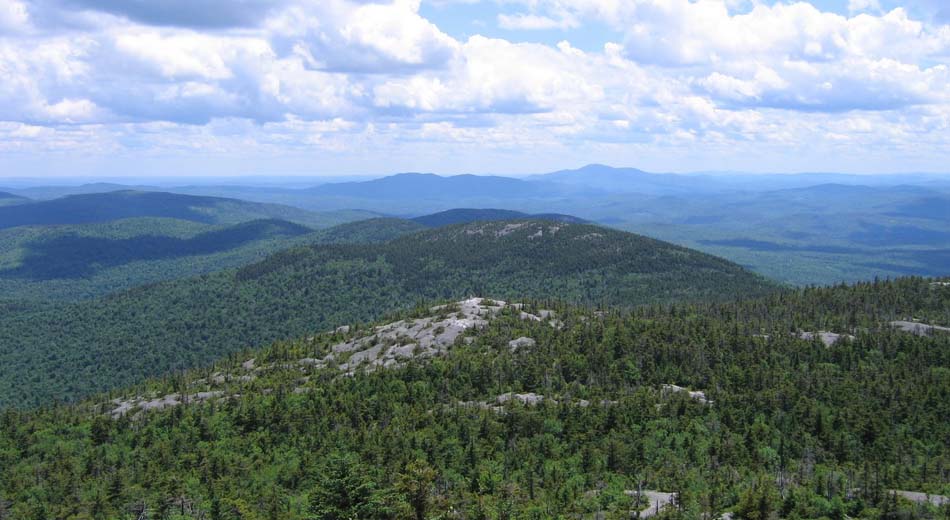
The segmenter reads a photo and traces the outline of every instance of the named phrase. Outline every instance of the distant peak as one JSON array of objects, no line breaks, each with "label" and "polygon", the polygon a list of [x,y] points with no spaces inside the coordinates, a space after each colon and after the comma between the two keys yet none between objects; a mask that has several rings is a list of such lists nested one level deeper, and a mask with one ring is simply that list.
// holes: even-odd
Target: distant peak
[{"label": "distant peak", "polygon": [[438,177],[442,176],[432,173],[412,172],[403,172],[405,173],[400,173],[389,176],[392,177],[400,178],[421,177],[425,177],[429,178]]}]

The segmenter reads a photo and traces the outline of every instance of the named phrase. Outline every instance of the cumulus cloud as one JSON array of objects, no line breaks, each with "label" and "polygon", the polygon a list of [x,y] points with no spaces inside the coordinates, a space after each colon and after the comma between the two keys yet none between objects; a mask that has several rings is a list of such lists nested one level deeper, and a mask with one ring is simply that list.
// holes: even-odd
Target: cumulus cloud
[{"label": "cumulus cloud", "polygon": [[268,30],[271,40],[278,49],[291,52],[303,58],[310,67],[329,71],[383,73],[408,72],[442,66],[452,59],[458,47],[457,42],[419,14],[419,0],[395,0],[385,3],[363,3],[340,0],[312,0],[289,8],[268,22]]},{"label": "cumulus cloud", "polygon": [[0,0],[0,34],[21,32],[25,30],[29,27],[29,13],[25,3],[18,0]]},{"label": "cumulus cloud", "polygon": [[[420,0],[263,0],[187,2],[60,0],[0,0],[0,135],[5,150],[91,147],[97,150],[134,149],[258,149],[262,153],[316,149],[343,155],[369,149],[388,155],[409,143],[492,149],[502,155],[541,146],[553,158],[585,153],[625,153],[636,148],[708,150],[713,154],[758,147],[796,147],[822,139],[839,147],[928,143],[927,154],[946,154],[950,133],[950,27],[914,17],[910,8],[882,11],[875,0],[851,0],[849,14],[828,13],[807,2],[750,2],[742,0],[505,0],[506,10],[489,16],[512,32],[546,29],[564,30],[567,41],[549,44],[450,34],[422,14]],[[604,41],[601,50],[581,50],[571,44],[572,31],[594,20],[623,34],[619,41]],[[929,12],[938,17],[939,2]]]},{"label": "cumulus cloud", "polygon": [[536,44],[515,44],[505,40],[474,36],[460,48],[461,58],[441,72],[394,79],[378,84],[374,89],[374,103],[380,107],[398,107],[426,112],[458,112],[532,113],[553,110],[561,106],[580,106],[603,98],[603,88],[587,79],[588,66],[582,53],[575,52],[567,43],[556,49]]}]

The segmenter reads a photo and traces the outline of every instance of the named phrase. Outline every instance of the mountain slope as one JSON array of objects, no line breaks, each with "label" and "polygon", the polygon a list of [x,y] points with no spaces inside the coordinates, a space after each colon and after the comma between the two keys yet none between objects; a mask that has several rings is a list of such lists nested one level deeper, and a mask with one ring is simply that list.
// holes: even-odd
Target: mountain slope
[{"label": "mountain slope", "polygon": [[420,224],[398,219],[372,219],[316,230],[292,223],[274,219],[258,220],[227,226],[215,226],[177,219],[137,218],[94,224],[54,226],[27,226],[0,230],[0,293],[3,299],[37,301],[71,301],[100,296],[139,285],[196,276],[224,269],[240,267],[260,260],[275,252],[296,246],[312,244],[383,242],[424,228]]},{"label": "mountain slope", "polygon": [[90,276],[101,270],[134,262],[213,254],[237,248],[252,242],[283,237],[295,237],[314,232],[311,228],[279,220],[256,220],[206,232],[186,238],[146,234],[125,238],[113,238],[64,234],[31,242],[20,266],[0,271],[0,278],[20,278],[38,281],[57,279],[78,279]]},{"label": "mountain slope", "polygon": [[[448,511],[459,518],[646,518],[686,519],[705,518],[944,518],[950,507],[938,505],[950,494],[950,477],[944,469],[950,450],[950,335],[915,336],[888,325],[898,316],[946,312],[950,288],[917,278],[886,283],[794,291],[750,301],[642,309],[634,313],[582,309],[554,302],[473,299],[441,306],[423,305],[380,324],[322,333],[230,357],[210,367],[101,396],[73,407],[7,413],[0,422],[0,494],[11,519],[130,517],[311,519],[316,518],[435,518]],[[816,331],[819,324],[855,336],[829,346],[790,331]]]},{"label": "mountain slope", "polygon": [[609,193],[625,192],[655,195],[662,195],[716,191],[723,188],[716,180],[708,177],[650,173],[634,168],[617,168],[596,164],[592,164],[572,170],[563,170],[529,177],[531,181],[558,183],[572,186],[576,188],[594,188]]},{"label": "mountain slope", "polygon": [[263,218],[275,218],[307,225],[325,226],[327,222],[321,215],[291,207],[212,197],[201,197],[158,192],[117,191],[115,192],[74,195],[52,200],[0,207],[0,229],[29,225],[53,225],[95,223],[129,218],[150,217],[172,218],[210,224],[231,224]]},{"label": "mountain slope", "polygon": [[626,307],[692,299],[727,299],[774,290],[776,286],[725,260],[639,236],[588,225],[530,220],[468,224],[411,234],[384,244],[314,246],[288,250],[246,267],[198,278],[143,287],[97,300],[65,305],[11,306],[0,314],[0,405],[36,405],[54,398],[71,398],[133,382],[147,376],[198,365],[227,354],[277,339],[297,336],[335,324],[371,319],[391,310],[408,307],[421,298],[452,298],[489,293],[505,297],[520,294],[535,297],[558,297],[589,304],[611,303]]},{"label": "mountain slope", "polygon": [[553,214],[537,214],[533,215],[513,210],[495,209],[475,209],[461,208],[413,218],[413,221],[428,227],[437,227],[482,221],[492,221],[522,219],[539,219],[575,223],[584,223],[584,220],[569,215]]},{"label": "mountain slope", "polygon": [[5,192],[0,191],[0,207],[6,206],[10,206],[29,202],[29,199],[13,194]]}]

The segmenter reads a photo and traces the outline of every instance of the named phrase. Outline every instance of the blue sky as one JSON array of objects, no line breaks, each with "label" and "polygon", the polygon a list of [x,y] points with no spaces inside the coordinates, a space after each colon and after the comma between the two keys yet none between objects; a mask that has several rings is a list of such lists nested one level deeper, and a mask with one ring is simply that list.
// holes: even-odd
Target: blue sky
[{"label": "blue sky", "polygon": [[0,176],[144,176],[337,175],[402,171],[532,173],[595,162],[660,171],[733,170],[745,171],[946,172],[950,163],[950,6],[943,0],[815,0],[811,2],[752,0],[311,0],[0,0]]}]

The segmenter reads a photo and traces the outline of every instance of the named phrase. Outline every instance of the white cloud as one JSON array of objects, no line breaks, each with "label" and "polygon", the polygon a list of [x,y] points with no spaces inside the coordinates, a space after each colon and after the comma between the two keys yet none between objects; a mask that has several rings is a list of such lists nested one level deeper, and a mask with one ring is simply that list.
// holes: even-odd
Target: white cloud
[{"label": "white cloud", "polygon": [[474,36],[460,48],[460,57],[443,71],[404,78],[394,78],[379,85],[374,89],[374,103],[381,107],[397,107],[428,112],[461,112],[528,113],[551,110],[564,105],[579,108],[604,97],[603,88],[590,80],[589,71],[590,63],[584,54],[564,43],[557,49],[535,44],[514,44],[505,40]]},{"label": "white cloud", "polygon": [[25,31],[29,28],[30,22],[29,12],[25,3],[18,0],[0,0],[0,37],[5,33],[16,33]]},{"label": "white cloud", "polygon": [[339,0],[311,0],[288,9],[268,23],[268,32],[278,48],[291,49],[306,60],[307,65],[317,69],[348,72],[403,72],[440,67],[452,59],[457,49],[457,42],[419,14],[419,0],[394,0],[384,3],[362,3]]},{"label": "white cloud", "polygon": [[124,31],[114,36],[114,46],[116,52],[153,69],[164,77],[185,79],[193,77],[209,79],[226,79],[234,76],[232,64],[253,59],[270,59],[272,54],[270,47],[263,40],[255,39],[226,38],[189,32],[178,32],[163,34],[157,31],[142,31],[137,29]]},{"label": "white cloud", "polygon": [[[0,137],[4,150],[90,149],[102,153],[208,149],[222,152],[276,154],[319,150],[339,158],[370,152],[381,160],[429,145],[431,160],[469,153],[472,160],[538,150],[549,160],[607,153],[622,157],[638,152],[679,157],[675,150],[704,151],[711,157],[760,152],[820,154],[826,137],[841,158],[841,147],[852,146],[856,155],[871,145],[920,151],[922,157],[950,159],[950,28],[914,18],[907,9],[878,10],[873,1],[852,2],[853,16],[823,12],[807,2],[747,2],[743,0],[506,0],[506,12],[490,15],[508,30],[562,29],[568,38],[592,20],[607,24],[625,36],[596,51],[582,50],[565,41],[557,44],[527,43],[477,35],[458,40],[421,15],[419,0],[257,0],[244,4],[198,3],[179,12],[159,6],[80,0],[0,0]],[[212,7],[229,10],[219,23],[212,19]],[[65,4],[84,8],[77,13],[55,13]]]}]

